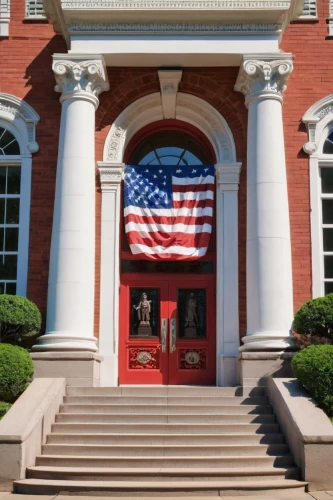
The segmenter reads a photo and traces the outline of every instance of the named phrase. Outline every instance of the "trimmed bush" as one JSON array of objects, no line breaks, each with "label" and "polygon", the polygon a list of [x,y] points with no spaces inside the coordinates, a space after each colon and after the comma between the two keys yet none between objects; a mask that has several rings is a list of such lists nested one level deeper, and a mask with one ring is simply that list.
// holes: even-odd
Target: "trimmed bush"
[{"label": "trimmed bush", "polygon": [[34,366],[31,358],[28,352],[24,349],[20,347],[7,344],[0,344],[0,400],[7,402],[13,402],[28,386],[32,379],[34,371]]},{"label": "trimmed bush", "polygon": [[41,315],[36,305],[25,297],[4,294],[0,296],[0,341],[8,343],[20,343],[23,337],[34,337],[39,334],[41,326]]},{"label": "trimmed bush", "polygon": [[12,405],[10,403],[0,402],[0,419],[8,412]]},{"label": "trimmed bush", "polygon": [[333,343],[333,294],[325,295],[327,296],[310,300],[301,306],[295,315],[293,327],[296,333],[302,335],[308,334],[314,337],[320,337],[326,339],[325,343]]},{"label": "trimmed bush", "polygon": [[329,416],[333,416],[333,345],[312,345],[297,353],[292,360],[292,368],[295,376],[307,389],[317,403]]}]

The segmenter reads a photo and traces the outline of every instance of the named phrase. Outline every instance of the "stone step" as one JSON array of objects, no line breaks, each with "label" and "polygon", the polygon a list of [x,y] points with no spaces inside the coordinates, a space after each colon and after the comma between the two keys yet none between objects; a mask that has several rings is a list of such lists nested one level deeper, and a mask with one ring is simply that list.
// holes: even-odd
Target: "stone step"
[{"label": "stone step", "polygon": [[170,445],[113,445],[98,445],[61,444],[46,444],[42,446],[42,453],[46,455],[66,455],[75,456],[132,457],[189,457],[194,456],[199,457],[203,456],[220,457],[243,456],[264,456],[268,455],[273,456],[280,455],[284,455],[288,453],[288,448],[286,444],[258,445],[247,445],[243,444],[229,445]]},{"label": "stone step", "polygon": [[67,434],[107,434],[126,434],[130,435],[139,433],[146,434],[181,434],[186,435],[209,434],[227,435],[230,434],[258,434],[256,435],[279,433],[280,431],[279,425],[275,423],[261,424],[251,424],[213,424],[208,423],[196,424],[189,423],[187,424],[170,423],[166,424],[146,423],[129,423],[125,424],[117,423],[57,423],[52,425],[52,433]]},{"label": "stone step", "polygon": [[36,466],[69,467],[91,467],[92,463],[98,468],[102,467],[113,468],[117,467],[124,468],[187,468],[239,468],[251,466],[257,468],[279,467],[294,466],[292,456],[288,454],[280,456],[270,456],[264,455],[260,456],[248,455],[222,457],[210,456],[188,456],[184,458],[183,456],[171,456],[167,457],[155,456],[142,457],[96,456],[91,455],[87,456],[51,455],[40,455],[36,457]]},{"label": "stone step", "polygon": [[131,404],[116,404],[112,405],[104,404],[62,404],[60,407],[60,413],[106,413],[110,414],[123,413],[138,413],[147,413],[150,415],[168,415],[185,414],[196,415],[213,414],[217,415],[226,414],[272,414],[272,409],[270,405],[241,405],[233,404],[217,406],[212,405],[208,406],[199,405],[195,406],[183,405],[150,405],[146,404],[138,406]]},{"label": "stone step", "polygon": [[110,396],[90,395],[88,396],[67,396],[63,399],[65,404],[104,405],[133,405],[141,407],[142,405],[171,406],[187,405],[192,406],[208,406],[241,405],[253,405],[257,406],[262,405],[268,405],[268,398],[263,396],[258,397],[228,396],[217,397],[187,396]]},{"label": "stone step", "polygon": [[106,396],[188,396],[195,396],[208,397],[215,396],[219,397],[228,396],[265,396],[265,387],[215,387],[193,386],[131,386],[109,387],[82,387],[68,386],[66,392],[68,396],[87,396],[91,395]]},{"label": "stone step", "polygon": [[271,414],[239,414],[231,413],[227,415],[192,414],[162,415],[143,413],[112,414],[102,413],[68,413],[56,414],[55,422],[78,423],[114,423],[119,424],[138,423],[153,424],[157,423],[162,424],[222,424],[245,424],[255,423],[259,424],[276,423],[275,415]]},{"label": "stone step", "polygon": [[240,445],[277,444],[284,443],[283,435],[278,433],[261,435],[259,434],[226,434],[222,435],[216,434],[197,434],[193,435],[169,434],[103,434],[96,433],[90,434],[65,434],[53,433],[47,436],[47,444],[62,444],[107,445],[112,445],[116,444],[123,445],[141,445],[145,446],[164,445],[180,445],[184,446],[196,444],[197,445]]},{"label": "stone step", "polygon": [[232,481],[234,482],[220,480],[204,481],[199,480],[172,482],[151,481],[147,482],[141,481],[76,481],[32,479],[14,480],[14,492],[23,494],[56,494],[62,491],[74,492],[95,491],[107,491],[109,497],[116,493],[130,492],[132,496],[142,496],[146,491],[149,497],[152,493],[160,496],[175,496],[176,493],[181,496],[188,496],[191,491],[197,495],[212,496],[212,494],[221,495],[221,493],[234,495],[239,493],[262,492],[266,495],[272,493],[276,494],[277,490],[286,493],[293,493],[295,490],[303,493],[308,483],[292,480],[281,480],[277,479],[264,481]]},{"label": "stone step", "polygon": [[210,469],[206,468],[178,469],[173,468],[167,469],[152,468],[148,469],[138,468],[131,469],[84,467],[54,467],[32,466],[27,468],[27,478],[44,479],[83,480],[126,480],[128,479],[138,481],[172,481],[191,480],[198,478],[203,481],[210,480],[213,478],[223,478],[224,481],[231,481],[235,480],[240,481],[263,480],[278,478],[294,479],[298,479],[300,472],[297,467],[275,468],[253,468],[249,467],[239,468],[214,468]]}]

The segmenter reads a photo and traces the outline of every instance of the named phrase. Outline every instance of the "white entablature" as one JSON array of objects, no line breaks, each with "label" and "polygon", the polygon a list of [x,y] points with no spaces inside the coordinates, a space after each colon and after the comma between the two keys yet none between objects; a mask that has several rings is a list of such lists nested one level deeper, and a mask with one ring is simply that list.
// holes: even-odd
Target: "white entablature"
[{"label": "white entablature", "polygon": [[47,17],[51,19],[56,33],[62,33],[67,42],[71,54],[102,54],[108,66],[207,66],[239,66],[243,54],[279,52],[279,39],[289,23],[301,16],[304,0],[123,0],[44,0],[44,7]]}]

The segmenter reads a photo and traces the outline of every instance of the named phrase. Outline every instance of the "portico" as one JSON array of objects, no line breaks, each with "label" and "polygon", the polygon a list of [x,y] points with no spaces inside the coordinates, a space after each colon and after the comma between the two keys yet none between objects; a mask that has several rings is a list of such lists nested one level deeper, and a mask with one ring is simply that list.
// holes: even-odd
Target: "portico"
[{"label": "portico", "polygon": [[[50,351],[61,360],[71,352],[97,352],[102,358],[100,384],[105,385],[118,385],[120,251],[122,206],[121,189],[126,148],[139,131],[150,124],[173,119],[198,129],[209,143],[215,155],[216,189],[216,385],[226,386],[238,384],[238,355],[240,343],[239,319],[238,242],[238,188],[242,164],[238,160],[233,133],[225,119],[213,106],[203,99],[177,90],[181,79],[181,68],[196,65],[241,66],[234,90],[243,93],[248,110],[247,165],[243,165],[247,172],[247,247],[246,252],[247,328],[241,351],[282,351],[292,344],[291,327],[293,312],[290,234],[282,114],[283,93],[293,66],[292,55],[279,52],[279,38],[287,23],[297,15],[301,1],[271,2],[273,8],[244,7],[249,20],[249,25],[236,24],[235,2],[221,2],[221,10],[206,9],[207,24],[195,24],[197,14],[179,9],[177,15],[190,15],[186,25],[173,25],[171,6],[167,25],[158,25],[137,6],[138,12],[146,24],[132,24],[123,23],[125,14],[116,7],[117,24],[111,25],[101,24],[103,12],[94,10],[92,3],[76,6],[70,2],[63,3],[61,12],[54,8],[56,2],[48,1],[46,9],[71,45],[68,54],[55,54],[53,67],[62,106],[48,294],[47,331],[34,348],[40,361]],[[138,99],[124,109],[110,126],[102,159],[95,156],[95,111],[98,106],[98,94],[109,91],[107,66],[153,65],[177,67],[177,71],[166,68],[158,72],[162,91]],[[98,331],[94,331],[95,259],[95,167],[97,161],[101,186],[101,218],[100,319]],[[210,23],[223,14],[228,20],[228,25]],[[176,32],[177,48],[172,46],[168,37]],[[84,16],[89,14],[93,24],[83,24]],[[107,2],[105,9],[109,12],[115,7]]]}]

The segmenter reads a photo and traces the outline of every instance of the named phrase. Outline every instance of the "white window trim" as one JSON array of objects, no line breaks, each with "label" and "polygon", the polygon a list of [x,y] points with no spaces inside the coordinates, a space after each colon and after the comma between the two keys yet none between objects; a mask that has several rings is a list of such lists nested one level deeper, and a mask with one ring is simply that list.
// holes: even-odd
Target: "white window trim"
[{"label": "white window trim", "polygon": [[[307,7],[307,6],[304,5],[304,7],[303,11],[301,15],[298,19],[302,21],[313,21],[318,20],[318,12],[317,3],[315,0],[315,8],[316,10],[314,14],[305,12]],[[305,2],[304,3],[305,5]]]},{"label": "white window trim", "polygon": [[44,11],[43,1],[38,2],[38,0],[34,2],[36,3],[40,3],[42,7],[42,14],[34,14],[36,13],[30,14],[30,4],[29,0],[25,0],[25,19],[27,20],[31,20],[31,21],[35,20],[37,21],[41,19],[43,20],[47,18],[46,17]]},{"label": "white window trim", "polygon": [[0,0],[0,37],[8,37],[9,35],[10,12],[10,0]]},{"label": "white window trim", "polygon": [[0,165],[21,165],[21,183],[19,225],[18,260],[17,267],[17,286],[16,295],[26,296],[27,292],[28,263],[29,255],[29,237],[30,215],[31,187],[32,159],[32,154],[38,151],[39,147],[35,140],[36,130],[36,126],[39,121],[39,115],[25,101],[9,94],[0,93],[0,126],[10,131],[18,141],[21,153],[19,156],[0,156]]},{"label": "white window trim", "polygon": [[303,117],[303,121],[307,126],[309,141],[302,147],[309,156],[310,202],[311,241],[312,259],[312,292],[313,298],[322,296],[325,294],[323,237],[322,232],[322,203],[321,201],[324,197],[321,192],[321,175],[320,168],[327,167],[333,168],[333,155],[328,155],[322,153],[325,140],[333,129],[333,95],[329,95],[316,103],[312,106]]}]

